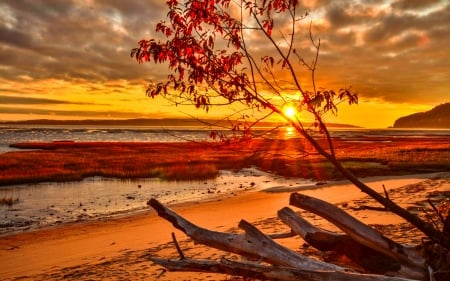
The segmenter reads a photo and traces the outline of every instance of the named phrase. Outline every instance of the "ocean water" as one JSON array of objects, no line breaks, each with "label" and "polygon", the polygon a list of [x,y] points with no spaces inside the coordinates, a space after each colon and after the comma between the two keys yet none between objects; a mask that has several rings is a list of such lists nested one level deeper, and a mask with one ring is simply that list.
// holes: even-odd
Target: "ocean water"
[{"label": "ocean water", "polygon": [[[78,182],[29,184],[5,186],[0,186],[0,198],[10,198],[19,201],[11,206],[0,206],[0,235],[70,222],[112,217],[118,215],[125,215],[147,210],[146,202],[151,198],[158,198],[162,203],[171,204],[214,199],[221,196],[233,196],[241,192],[252,192],[284,186],[308,189],[316,186],[315,182],[304,179],[286,179],[251,168],[236,172],[222,171],[215,180],[182,182],[164,181],[153,178],[127,180],[100,178],[89,178]],[[81,127],[45,126],[0,126],[0,153],[16,150],[8,146],[13,143],[35,141],[59,141],[63,140],[82,141],[140,142],[144,141],[161,142],[184,141],[213,141],[209,138],[210,130],[196,127],[178,127],[168,128],[146,127],[110,127],[88,126]],[[420,137],[450,137],[450,130],[421,130],[365,129],[338,129],[331,132],[333,136],[352,141],[370,141],[371,137],[376,137],[378,142],[384,138],[399,137],[415,138]],[[269,133],[262,128],[255,131],[255,134],[275,138],[293,138],[298,137],[290,128],[283,128]]]},{"label": "ocean water", "polygon": [[[37,125],[33,126],[27,125],[20,125],[10,126],[0,125],[0,153],[15,150],[14,148],[9,147],[9,144],[23,142],[46,142],[66,140],[79,141],[103,141],[118,142],[122,141],[131,142],[145,142],[202,141],[213,141],[210,137],[210,130],[206,128],[191,126],[169,127],[131,126],[127,127],[97,126],[79,126]],[[450,130],[432,130],[392,129],[363,129],[365,128],[347,129],[340,128],[336,129],[331,129],[331,136],[357,141],[365,137],[409,137],[413,138],[418,137],[450,137]],[[259,128],[253,131],[256,136],[262,136],[270,138],[296,138],[298,136],[292,128],[282,128],[275,130],[271,128]],[[224,130],[223,134],[231,134],[229,130]]]},{"label": "ocean water", "polygon": [[0,153],[16,149],[9,147],[9,144],[23,142],[46,142],[66,140],[91,142],[89,141],[128,142],[161,142],[184,141],[205,141],[210,140],[209,135],[210,131],[195,127],[166,128],[156,127],[112,127],[90,126],[72,126],[68,127],[62,126],[0,126]]}]

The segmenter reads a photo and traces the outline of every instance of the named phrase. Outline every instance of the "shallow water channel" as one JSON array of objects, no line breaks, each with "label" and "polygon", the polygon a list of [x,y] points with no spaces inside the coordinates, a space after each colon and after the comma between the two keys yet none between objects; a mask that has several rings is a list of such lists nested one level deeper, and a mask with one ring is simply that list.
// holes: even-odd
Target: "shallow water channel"
[{"label": "shallow water channel", "polygon": [[214,179],[201,181],[165,181],[155,178],[128,180],[95,177],[76,182],[31,184],[0,187],[0,198],[10,198],[17,202],[10,206],[6,205],[0,206],[0,235],[17,231],[23,231],[63,223],[110,217],[143,211],[147,209],[146,202],[151,198],[155,198],[166,204],[172,204],[186,202],[193,202],[212,199],[222,196],[232,196],[242,192],[249,192],[276,188],[282,186],[291,186],[308,188],[315,185],[313,181],[298,179],[287,179],[262,172],[256,169],[246,169],[238,172],[222,171],[218,177]]}]

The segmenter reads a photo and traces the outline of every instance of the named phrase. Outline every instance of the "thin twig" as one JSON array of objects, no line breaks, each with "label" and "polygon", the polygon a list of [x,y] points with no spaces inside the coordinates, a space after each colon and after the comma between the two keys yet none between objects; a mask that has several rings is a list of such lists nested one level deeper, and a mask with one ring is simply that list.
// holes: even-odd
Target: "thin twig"
[{"label": "thin twig", "polygon": [[432,225],[437,231],[439,231],[439,227],[438,224],[434,218],[434,217],[431,213],[430,215],[430,211],[426,209],[424,209],[425,216]]},{"label": "thin twig", "polygon": [[282,233],[278,233],[267,235],[272,239],[279,239],[290,238],[296,236],[297,234],[291,230],[290,232]]},{"label": "thin twig", "polygon": [[384,191],[385,197],[386,199],[390,199],[389,196],[389,195],[384,184],[382,186]]},{"label": "thin twig", "polygon": [[178,243],[174,232],[170,233],[172,234],[172,239],[175,245],[177,251],[180,257],[180,261],[181,260],[185,259],[184,253],[182,251]]},{"label": "thin twig", "polygon": [[156,279],[158,279],[162,277],[167,271],[167,270],[163,268],[162,270],[161,268],[161,272],[157,275]]},{"label": "thin twig", "polygon": [[441,221],[443,224],[445,220],[440,212],[439,212],[430,199],[427,200],[430,205],[434,211]]}]

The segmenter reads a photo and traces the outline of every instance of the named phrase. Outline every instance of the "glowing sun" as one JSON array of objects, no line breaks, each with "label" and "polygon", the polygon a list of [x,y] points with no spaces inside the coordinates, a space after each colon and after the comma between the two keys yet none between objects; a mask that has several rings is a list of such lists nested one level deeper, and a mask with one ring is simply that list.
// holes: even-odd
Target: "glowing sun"
[{"label": "glowing sun", "polygon": [[297,108],[296,110],[295,106],[289,104],[283,107],[283,114],[287,117],[291,119],[292,118],[294,118],[297,113]]}]

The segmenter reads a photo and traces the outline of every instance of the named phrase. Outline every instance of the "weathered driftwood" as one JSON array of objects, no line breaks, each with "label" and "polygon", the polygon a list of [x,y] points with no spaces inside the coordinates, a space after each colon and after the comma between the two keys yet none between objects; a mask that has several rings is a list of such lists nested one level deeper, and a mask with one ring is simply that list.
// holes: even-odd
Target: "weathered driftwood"
[{"label": "weathered driftwood", "polygon": [[384,274],[400,270],[400,264],[393,259],[383,254],[373,250],[355,241],[348,235],[333,232],[319,228],[313,225],[293,211],[292,209],[286,207],[278,211],[278,217],[287,225],[291,228],[293,232],[299,235],[311,246],[322,251],[330,251],[340,255],[344,255],[357,265],[363,268],[366,272],[380,274]]},{"label": "weathered driftwood", "polygon": [[[195,225],[154,199],[148,202],[158,213],[162,217],[170,222],[177,228],[185,233],[197,243],[203,244],[221,250],[237,254],[269,264],[265,265],[254,262],[236,262],[223,259],[219,261],[211,261],[186,259],[182,253],[179,260],[170,260],[155,258],[150,259],[170,270],[183,271],[216,272],[263,279],[282,280],[337,280],[374,281],[427,280],[427,275],[424,260],[415,249],[409,248],[393,242],[376,231],[360,222],[335,206],[321,200],[294,193],[291,197],[291,204],[320,215],[343,230],[347,234],[339,234],[317,228],[299,216],[289,208],[285,208],[279,211],[279,217],[297,233],[314,246],[325,251],[331,250],[341,252],[354,259],[374,259],[375,263],[394,260],[395,268],[383,269],[382,273],[392,270],[396,277],[381,275],[354,273],[349,269],[325,262],[318,261],[299,254],[277,243],[249,223],[243,220],[239,223],[239,227],[244,230],[243,234],[226,233],[208,230]],[[367,273],[377,273],[376,269],[365,267]],[[280,235],[273,235],[273,237],[282,236],[292,236],[291,232]],[[353,253],[354,249],[360,249],[362,253]]]},{"label": "weathered driftwood", "polygon": [[355,241],[367,247],[384,254],[394,259],[401,264],[401,268],[398,273],[402,276],[421,280],[426,278],[426,270],[425,260],[416,249],[401,245],[387,238],[377,231],[356,219],[337,207],[325,201],[297,193],[292,193],[290,197],[290,204],[292,205],[314,213],[324,218],[328,221],[332,223],[350,236]]},{"label": "weathered driftwood", "polygon": [[[306,133],[301,134],[312,144],[319,154],[323,155],[342,175],[359,189],[378,202],[391,212],[403,218],[425,234],[431,240],[447,249],[450,249],[450,235],[436,228],[433,224],[422,219],[413,213],[403,208],[394,202],[388,197],[386,191],[384,197],[376,191],[361,181],[350,171],[343,166],[341,162],[339,162],[333,153],[329,153],[310,135]],[[299,133],[303,129],[295,124],[291,124],[296,128]]]},{"label": "weathered driftwood", "polygon": [[345,268],[332,264],[318,261],[299,254],[290,249],[280,245],[245,221],[240,221],[239,226],[247,233],[241,234],[224,233],[205,229],[195,225],[177,214],[153,198],[147,203],[154,208],[160,216],[171,222],[174,226],[185,233],[196,242],[202,244],[218,249],[242,255],[246,257],[260,259],[272,264],[296,267],[313,270],[330,270],[345,271]]},{"label": "weathered driftwood", "polygon": [[156,258],[149,258],[153,262],[163,266],[171,271],[200,272],[204,272],[228,274],[236,276],[255,278],[265,280],[272,280],[295,281],[301,280],[304,281],[413,281],[413,279],[409,279],[379,275],[359,274],[349,272],[335,271],[314,271],[297,268],[281,266],[270,266],[258,264],[251,262],[233,261],[222,258],[220,261],[184,259],[176,260],[171,260]]}]

